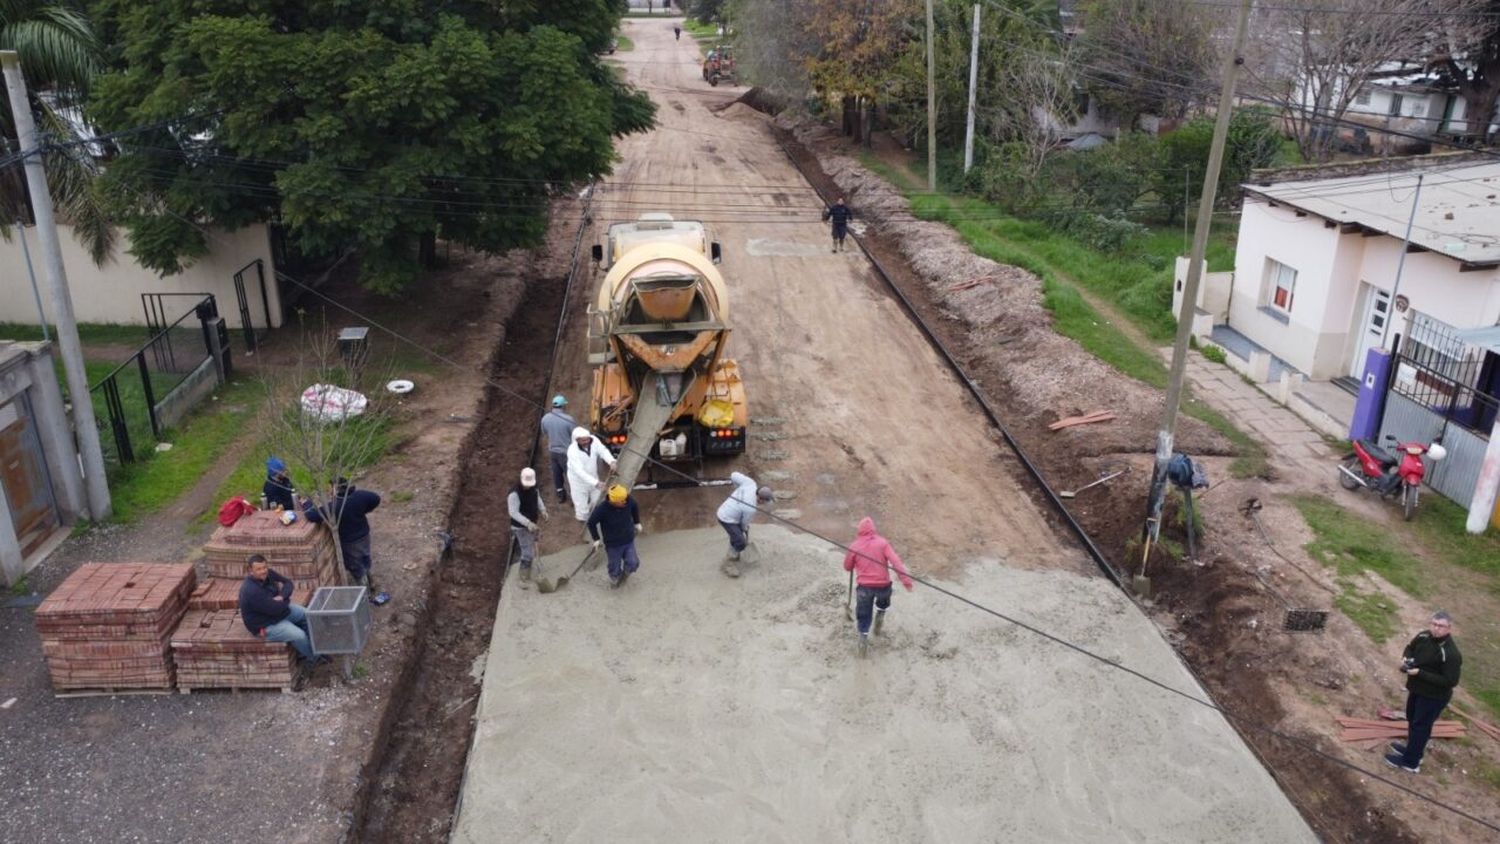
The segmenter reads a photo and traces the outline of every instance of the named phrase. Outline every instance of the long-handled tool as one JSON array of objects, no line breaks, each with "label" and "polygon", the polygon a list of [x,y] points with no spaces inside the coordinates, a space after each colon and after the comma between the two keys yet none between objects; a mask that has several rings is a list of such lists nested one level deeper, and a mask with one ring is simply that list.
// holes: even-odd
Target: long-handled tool
[{"label": "long-handled tool", "polygon": [[1058,492],[1059,497],[1065,499],[1072,499],[1080,492],[1101,484],[1123,474],[1127,470],[1121,469],[1106,475],[1076,490]]},{"label": "long-handled tool", "polygon": [[848,593],[845,604],[846,616],[849,621],[854,621],[855,619],[853,604],[854,584],[854,573],[851,569],[849,573],[849,578]]},{"label": "long-handled tool", "polygon": [[544,578],[538,579],[536,583],[539,592],[546,594],[553,593],[567,584],[569,580],[575,577],[594,556],[598,550],[598,546],[593,546],[570,574],[560,577],[554,583]]}]

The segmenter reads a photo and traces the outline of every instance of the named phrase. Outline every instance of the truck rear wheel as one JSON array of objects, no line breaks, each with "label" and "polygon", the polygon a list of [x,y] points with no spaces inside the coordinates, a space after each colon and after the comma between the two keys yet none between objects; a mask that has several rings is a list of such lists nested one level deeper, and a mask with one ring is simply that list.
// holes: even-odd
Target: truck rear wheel
[{"label": "truck rear wheel", "polygon": [[718,73],[714,73],[710,75],[709,80],[710,86],[717,87],[720,77]]}]

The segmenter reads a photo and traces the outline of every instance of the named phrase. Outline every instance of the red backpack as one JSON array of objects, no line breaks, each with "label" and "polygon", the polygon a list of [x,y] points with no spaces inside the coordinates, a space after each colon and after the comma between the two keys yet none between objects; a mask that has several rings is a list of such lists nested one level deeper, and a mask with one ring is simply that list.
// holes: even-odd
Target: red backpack
[{"label": "red backpack", "polygon": [[244,516],[254,512],[257,509],[242,496],[234,496],[226,501],[218,511],[218,522],[223,526],[231,526]]}]

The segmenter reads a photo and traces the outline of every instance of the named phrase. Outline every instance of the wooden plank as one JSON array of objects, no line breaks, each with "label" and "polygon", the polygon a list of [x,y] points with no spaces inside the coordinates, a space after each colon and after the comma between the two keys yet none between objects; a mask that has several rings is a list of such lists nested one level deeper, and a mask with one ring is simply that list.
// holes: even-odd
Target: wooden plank
[{"label": "wooden plank", "polygon": [[60,699],[111,696],[166,695],[173,694],[174,690],[170,688],[150,689],[117,689],[96,688],[92,689],[76,689],[54,692],[54,697]]}]

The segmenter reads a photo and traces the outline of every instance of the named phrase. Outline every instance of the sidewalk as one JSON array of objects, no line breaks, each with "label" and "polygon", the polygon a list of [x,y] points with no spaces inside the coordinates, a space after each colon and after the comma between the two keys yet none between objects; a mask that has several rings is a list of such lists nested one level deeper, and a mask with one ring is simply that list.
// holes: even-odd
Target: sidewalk
[{"label": "sidewalk", "polygon": [[1331,451],[1323,435],[1300,417],[1245,380],[1237,373],[1226,366],[1209,361],[1195,353],[1190,353],[1187,360],[1186,375],[1195,395],[1232,420],[1238,426],[1267,444],[1273,461],[1303,464],[1311,471],[1326,471]]}]

